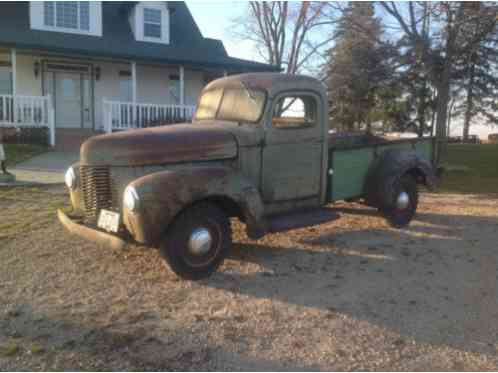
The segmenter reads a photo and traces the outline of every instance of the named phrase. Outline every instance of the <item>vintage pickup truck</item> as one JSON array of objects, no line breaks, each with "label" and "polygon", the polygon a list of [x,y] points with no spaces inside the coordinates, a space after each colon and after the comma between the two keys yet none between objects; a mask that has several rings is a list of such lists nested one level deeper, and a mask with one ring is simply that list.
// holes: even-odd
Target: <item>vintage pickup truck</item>
[{"label": "vintage pickup truck", "polygon": [[59,219],[68,230],[88,239],[117,248],[131,241],[158,248],[173,271],[183,278],[198,279],[208,276],[220,266],[232,245],[230,218],[236,217],[245,224],[248,236],[256,240],[267,234],[326,222],[337,216],[332,207],[325,206],[337,200],[359,200],[378,209],[394,227],[402,227],[409,223],[416,211],[418,200],[418,184],[433,188],[436,179],[434,168],[435,140],[431,138],[389,141],[377,138],[337,136],[329,133],[327,96],[322,84],[313,78],[272,73],[234,75],[211,82],[203,91],[192,123],[138,129],[93,137],[82,144],[79,162],[68,169],[66,175],[73,211],[68,213],[59,210]]}]

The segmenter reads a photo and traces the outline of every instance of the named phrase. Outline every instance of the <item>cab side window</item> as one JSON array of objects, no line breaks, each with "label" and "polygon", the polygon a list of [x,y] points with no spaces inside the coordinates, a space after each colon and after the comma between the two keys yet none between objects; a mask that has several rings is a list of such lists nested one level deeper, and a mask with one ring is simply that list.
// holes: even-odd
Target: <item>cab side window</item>
[{"label": "cab side window", "polygon": [[301,95],[297,96],[285,96],[280,98],[274,106],[272,118],[272,125],[277,128],[286,129],[304,128],[314,126],[317,119],[317,105],[314,97],[305,95]]}]

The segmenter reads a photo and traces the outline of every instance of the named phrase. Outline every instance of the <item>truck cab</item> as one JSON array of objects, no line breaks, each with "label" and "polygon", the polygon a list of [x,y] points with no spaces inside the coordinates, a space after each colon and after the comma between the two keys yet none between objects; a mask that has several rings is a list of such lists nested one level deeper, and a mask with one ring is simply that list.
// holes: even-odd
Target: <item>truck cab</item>
[{"label": "truck cab", "polygon": [[[129,242],[158,247],[173,271],[183,278],[196,279],[206,277],[219,267],[232,245],[230,219],[235,216],[246,225],[248,236],[255,239],[271,233],[323,222],[336,217],[332,209],[324,206],[338,199],[355,198],[380,209],[395,226],[405,226],[414,215],[418,202],[417,184],[434,186],[433,155],[435,144],[433,140],[389,143],[382,141],[362,146],[337,146],[329,137],[327,96],[323,85],[314,78],[272,73],[233,75],[212,82],[202,91],[194,119],[189,123],[139,129],[93,137],[81,146],[80,161],[68,170],[66,177],[73,209],[69,215],[59,210],[59,219],[71,231],[92,240],[119,248]],[[344,159],[339,165],[335,159]]]}]

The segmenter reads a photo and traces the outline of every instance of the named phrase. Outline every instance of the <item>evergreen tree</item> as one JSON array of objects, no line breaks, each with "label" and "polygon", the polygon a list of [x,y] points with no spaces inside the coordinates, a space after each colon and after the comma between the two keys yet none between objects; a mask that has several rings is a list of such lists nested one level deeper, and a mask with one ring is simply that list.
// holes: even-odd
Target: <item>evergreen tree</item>
[{"label": "evergreen tree", "polygon": [[333,124],[347,130],[352,130],[364,127],[370,130],[375,110],[382,103],[381,95],[386,89],[392,76],[387,61],[390,50],[385,43],[380,43],[383,33],[380,20],[374,16],[374,4],[369,2],[351,2],[339,20],[336,32],[336,44],[329,52],[329,59],[326,69],[326,77],[330,106],[330,115]]},{"label": "evergreen tree", "polygon": [[470,4],[466,9],[466,15],[470,21],[466,25],[466,32],[462,34],[461,38],[468,38],[480,32],[482,27],[490,23],[494,23],[494,28],[492,32],[488,33],[473,47],[461,56],[456,65],[456,75],[460,96],[456,103],[454,116],[464,115],[463,138],[468,140],[470,127],[473,119],[477,117],[483,118],[489,123],[498,124],[498,104],[496,98],[498,94],[498,24],[496,18],[496,5],[476,2]]}]

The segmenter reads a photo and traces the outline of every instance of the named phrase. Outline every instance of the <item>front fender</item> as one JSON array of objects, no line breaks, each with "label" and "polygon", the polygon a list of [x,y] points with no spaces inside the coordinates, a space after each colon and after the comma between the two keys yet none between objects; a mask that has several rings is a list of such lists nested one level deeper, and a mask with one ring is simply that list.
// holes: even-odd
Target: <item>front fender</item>
[{"label": "front fender", "polygon": [[199,201],[211,198],[228,198],[237,204],[249,229],[259,229],[263,221],[263,204],[258,189],[246,178],[238,172],[228,167],[218,166],[198,166],[174,170],[166,170],[144,176],[130,183],[136,190],[140,200],[140,205],[137,212],[131,212],[124,209],[124,224],[138,242],[152,245],[157,243],[168,226],[182,209]]},{"label": "front fender", "polygon": [[376,207],[381,207],[392,200],[393,187],[396,181],[405,174],[409,173],[416,177],[418,183],[422,184],[431,189],[435,187],[437,179],[435,171],[431,163],[422,156],[414,151],[410,151],[397,149],[390,149],[382,153],[373,164],[368,174],[364,189],[367,204]]}]

